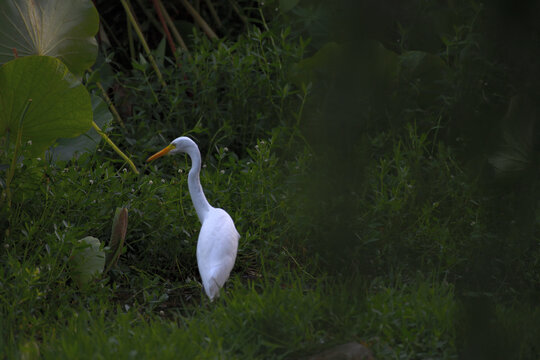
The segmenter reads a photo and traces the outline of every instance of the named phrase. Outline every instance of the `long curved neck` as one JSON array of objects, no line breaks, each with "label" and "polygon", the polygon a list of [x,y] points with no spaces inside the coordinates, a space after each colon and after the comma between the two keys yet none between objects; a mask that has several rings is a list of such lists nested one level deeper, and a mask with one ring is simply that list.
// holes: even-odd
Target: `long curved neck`
[{"label": "long curved neck", "polygon": [[190,157],[192,162],[192,166],[188,176],[188,186],[192,201],[200,221],[202,223],[206,217],[207,214],[211,208],[211,206],[208,202],[205,196],[201,185],[199,176],[201,168],[201,157],[200,152],[197,146],[194,144],[188,147],[186,152]]}]

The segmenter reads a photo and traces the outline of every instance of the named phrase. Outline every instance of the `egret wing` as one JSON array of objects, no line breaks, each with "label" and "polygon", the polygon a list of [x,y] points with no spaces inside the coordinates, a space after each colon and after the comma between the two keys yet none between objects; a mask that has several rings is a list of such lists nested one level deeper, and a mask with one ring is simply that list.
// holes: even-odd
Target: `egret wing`
[{"label": "egret wing", "polygon": [[206,218],[201,228],[197,249],[197,258],[200,273],[206,293],[212,299],[219,294],[219,290],[228,278],[235,262],[237,251],[239,235],[230,216],[223,209],[214,209]]}]

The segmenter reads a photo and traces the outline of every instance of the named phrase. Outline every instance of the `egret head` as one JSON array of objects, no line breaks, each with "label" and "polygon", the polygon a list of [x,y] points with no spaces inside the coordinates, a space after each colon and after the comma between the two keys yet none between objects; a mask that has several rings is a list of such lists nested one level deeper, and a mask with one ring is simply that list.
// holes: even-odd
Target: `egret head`
[{"label": "egret head", "polygon": [[178,137],[172,141],[169,145],[160,151],[153,155],[148,158],[147,161],[148,162],[167,154],[174,154],[183,152],[187,152],[188,148],[196,144],[192,140],[187,137]]},{"label": "egret head", "polygon": [[177,138],[173,140],[169,146],[173,147],[170,152],[172,154],[184,152],[184,153],[188,152],[188,149],[196,145],[193,140],[187,137],[183,136]]}]

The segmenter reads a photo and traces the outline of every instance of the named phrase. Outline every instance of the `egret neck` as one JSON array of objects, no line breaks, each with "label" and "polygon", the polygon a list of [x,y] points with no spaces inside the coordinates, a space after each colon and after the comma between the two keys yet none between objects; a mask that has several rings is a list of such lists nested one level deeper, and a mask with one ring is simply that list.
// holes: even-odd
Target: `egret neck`
[{"label": "egret neck", "polygon": [[212,207],[208,202],[204,194],[200,181],[201,159],[200,151],[194,142],[191,142],[186,149],[186,153],[191,157],[192,165],[188,175],[188,186],[191,198],[199,219],[202,224],[206,216]]}]

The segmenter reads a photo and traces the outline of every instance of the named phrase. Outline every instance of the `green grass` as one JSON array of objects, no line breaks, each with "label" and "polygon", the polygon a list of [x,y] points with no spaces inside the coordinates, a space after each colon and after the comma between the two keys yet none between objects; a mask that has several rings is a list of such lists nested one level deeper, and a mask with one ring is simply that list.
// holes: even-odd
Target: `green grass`
[{"label": "green grass", "polygon": [[[302,284],[297,274],[291,273],[272,282],[264,282],[257,287],[254,282],[247,286],[237,279],[232,281],[223,297],[214,304],[204,301],[200,304],[187,305],[181,312],[158,312],[149,315],[133,309],[111,308],[99,302],[79,311],[74,311],[63,319],[63,327],[43,335],[41,353],[44,358],[111,358],[156,357],[171,359],[181,356],[187,358],[286,358],[304,356],[334,344],[353,339],[364,341],[382,357],[427,357],[450,358],[454,350],[452,321],[455,312],[452,286],[446,285],[440,286],[424,281],[413,287],[402,284],[386,285],[379,281],[370,289],[361,288],[355,283],[337,286],[318,282],[313,288]],[[32,340],[22,341],[22,353],[33,351]]]},{"label": "green grass", "polygon": [[[104,76],[104,81],[118,85],[115,101],[123,113],[127,128],[110,127],[109,134],[133,159],[142,174],[136,176],[106,144],[69,162],[25,158],[14,174],[12,205],[0,209],[0,358],[161,358],[292,359],[305,357],[353,340],[367,345],[378,359],[429,359],[480,358],[486,354],[505,354],[506,358],[530,359],[538,355],[538,231],[540,222],[534,196],[537,182],[531,174],[519,186],[490,174],[487,165],[470,154],[475,140],[473,129],[460,130],[453,122],[467,98],[480,97],[468,80],[471,75],[497,78],[502,66],[490,62],[483,74],[452,56],[471,45],[472,15],[464,15],[447,49],[430,55],[444,59],[445,77],[417,80],[390,71],[387,87],[371,92],[370,77],[363,83],[347,75],[355,61],[311,67],[313,84],[307,88],[294,85],[301,58],[316,51],[277,24],[213,43],[194,34],[192,57],[177,68],[165,57],[157,58],[169,87],[161,90],[152,70],[141,62],[132,69]],[[201,182],[210,203],[229,211],[241,235],[237,261],[220,299],[210,304],[201,287],[195,255],[199,224],[187,188],[188,158],[172,155],[146,165],[145,159],[179,135],[189,135],[199,143],[203,159]],[[92,235],[107,243],[116,207],[128,207],[129,219],[125,250],[113,271],[80,288],[72,281],[69,259],[81,238]],[[504,84],[482,94],[487,99],[513,95]],[[388,49],[404,52],[414,49],[411,38],[402,44],[380,41]],[[476,109],[483,117],[502,107],[497,101]],[[400,63],[389,51],[381,51],[385,66]],[[2,146],[0,164],[9,164],[11,150]],[[367,66],[359,74],[381,75]],[[104,49],[109,59],[115,59],[111,49]],[[122,65],[114,63],[105,73]]]}]

